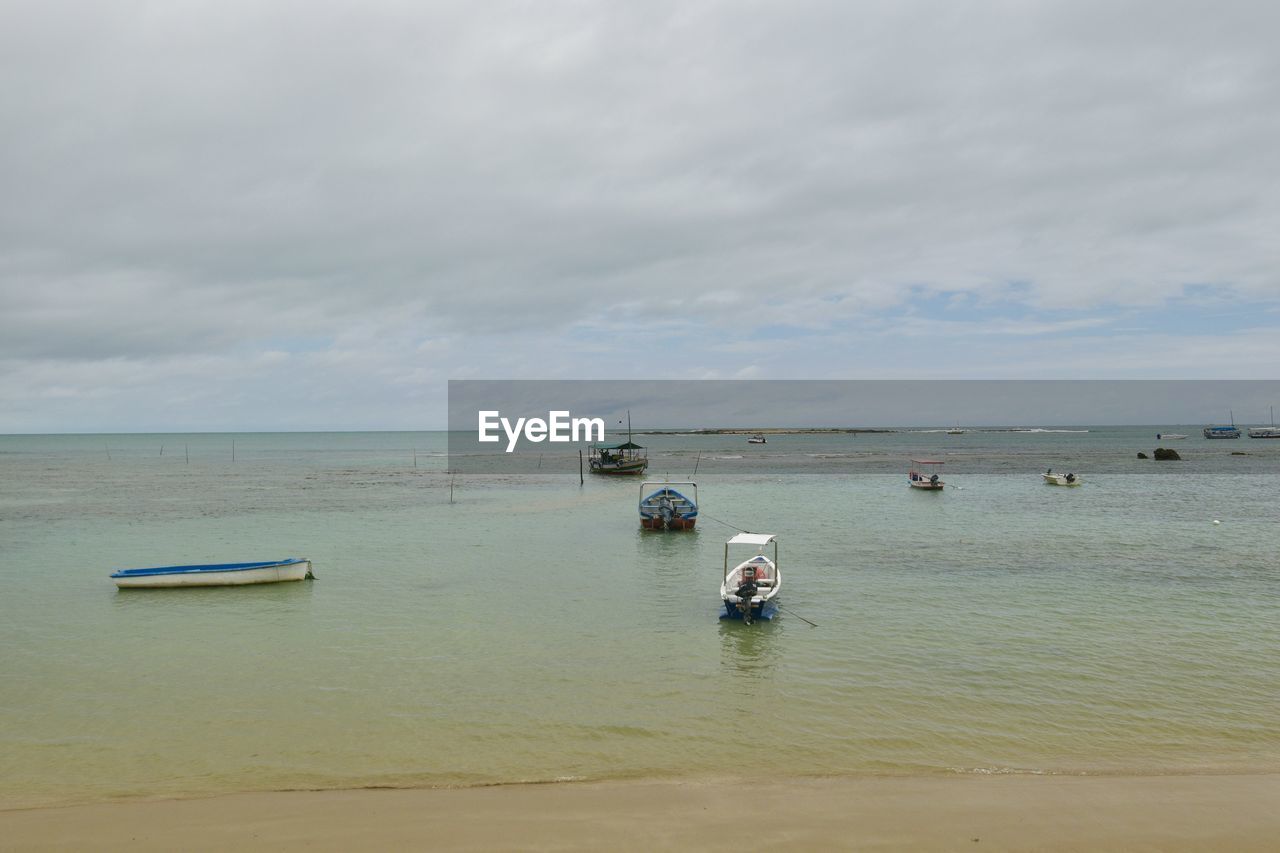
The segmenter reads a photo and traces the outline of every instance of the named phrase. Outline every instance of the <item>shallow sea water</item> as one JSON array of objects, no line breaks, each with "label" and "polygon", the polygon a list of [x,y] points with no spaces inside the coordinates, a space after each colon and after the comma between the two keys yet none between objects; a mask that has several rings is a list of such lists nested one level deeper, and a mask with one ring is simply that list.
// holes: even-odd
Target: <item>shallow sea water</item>
[{"label": "shallow sea water", "polygon": [[[396,785],[464,785],[575,779],[969,773],[1171,773],[1277,771],[1280,749],[1280,443],[1179,441],[1185,463],[1138,462],[1135,451],[1155,446],[1150,428],[1091,428],[1089,432],[775,436],[762,448],[735,436],[651,436],[653,478],[686,479],[696,464],[703,517],[693,534],[642,533],[636,520],[637,480],[578,479],[576,455],[514,458],[507,473],[448,475],[442,433],[0,437],[0,805],[18,805],[248,790]],[[754,626],[719,620],[718,587],[729,526],[779,534],[786,613]],[[243,588],[117,591],[107,577],[113,568],[290,557],[310,557],[317,581]],[[918,493],[905,487],[906,456],[928,453],[946,459],[944,494]],[[1040,470],[1079,470],[1086,484],[1072,490],[1043,485]]]}]

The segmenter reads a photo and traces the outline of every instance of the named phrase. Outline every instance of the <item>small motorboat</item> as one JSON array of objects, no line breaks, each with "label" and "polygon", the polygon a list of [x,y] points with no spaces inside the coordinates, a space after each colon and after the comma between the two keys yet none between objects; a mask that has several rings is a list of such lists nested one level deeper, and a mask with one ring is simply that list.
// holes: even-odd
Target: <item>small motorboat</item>
[{"label": "small motorboat", "polygon": [[304,558],[287,558],[273,561],[202,565],[189,565],[119,570],[110,576],[119,588],[151,588],[201,586],[225,586],[285,582],[314,578],[310,561]]},{"label": "small motorboat", "polygon": [[1080,486],[1083,480],[1073,473],[1055,473],[1050,469],[1045,473],[1042,476],[1047,484],[1063,486]]},{"label": "small motorboat", "polygon": [[937,471],[937,466],[943,465],[944,461],[919,459],[912,459],[908,474],[909,487],[924,490],[941,490],[946,486]]},{"label": "small motorboat", "polygon": [[757,434],[747,439],[748,443],[757,444],[764,444],[768,442],[763,434]]},{"label": "small motorboat", "polygon": [[1185,439],[1189,436],[1185,434],[1169,433],[1157,433],[1155,437],[1159,440],[1176,440]]},{"label": "small motorboat", "polygon": [[[639,510],[641,527],[647,530],[693,530],[698,517],[697,486],[692,482],[646,482],[641,484]],[[684,491],[676,490],[677,486],[682,487]]]},{"label": "small motorboat", "polygon": [[[741,619],[748,625],[757,619],[770,620],[777,614],[777,600],[781,585],[781,578],[778,562],[777,535],[771,534],[739,533],[725,543],[724,573],[720,591],[725,610],[721,617]],[[752,545],[758,550],[755,555],[729,568],[730,546]],[[764,552],[769,544],[773,545],[772,560]]]}]

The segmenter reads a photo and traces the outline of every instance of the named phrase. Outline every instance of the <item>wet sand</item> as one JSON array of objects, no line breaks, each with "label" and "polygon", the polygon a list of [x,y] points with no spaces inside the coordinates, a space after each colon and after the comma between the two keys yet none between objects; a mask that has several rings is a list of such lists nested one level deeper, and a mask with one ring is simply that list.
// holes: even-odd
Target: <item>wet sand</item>
[{"label": "wet sand", "polygon": [[891,777],[777,781],[754,784],[715,781],[572,783],[460,789],[376,790],[252,793],[188,800],[138,801],[0,811],[0,849],[123,851],[429,849],[462,850],[940,850],[1273,850],[1280,835],[1280,776],[1266,775],[1127,777]]}]

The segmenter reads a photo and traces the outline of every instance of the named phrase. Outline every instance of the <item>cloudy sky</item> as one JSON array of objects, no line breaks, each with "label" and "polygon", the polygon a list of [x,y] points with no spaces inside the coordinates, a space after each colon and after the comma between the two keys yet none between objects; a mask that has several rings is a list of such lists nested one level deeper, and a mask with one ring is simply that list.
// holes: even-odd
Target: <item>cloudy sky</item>
[{"label": "cloudy sky", "polygon": [[606,2],[0,2],[0,432],[267,429],[418,429],[444,426],[448,378],[1275,378],[1280,360],[1280,7],[1258,2]]}]

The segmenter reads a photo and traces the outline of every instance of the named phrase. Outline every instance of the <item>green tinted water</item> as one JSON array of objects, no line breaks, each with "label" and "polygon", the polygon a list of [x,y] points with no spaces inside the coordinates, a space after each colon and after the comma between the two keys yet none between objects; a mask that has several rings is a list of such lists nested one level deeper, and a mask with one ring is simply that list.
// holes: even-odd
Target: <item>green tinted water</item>
[{"label": "green tinted water", "polygon": [[[225,436],[0,437],[0,803],[12,805],[135,796],[307,787],[474,784],[585,778],[971,772],[1130,773],[1280,769],[1280,446],[1186,441],[1182,469],[1138,467],[1132,449],[1153,443],[1137,429],[1054,436],[981,435],[943,446],[951,489],[936,495],[906,489],[903,456],[939,436],[778,437],[756,456],[736,437],[656,438],[655,468],[682,480],[696,463],[704,516],[695,534],[640,533],[635,509],[639,483],[571,475],[462,476],[451,504],[441,434],[259,435]],[[716,619],[724,539],[735,531],[712,520],[780,535],[785,607],[797,614],[749,627]],[[106,576],[117,567],[289,557],[311,557],[318,581],[244,588],[118,592]],[[1044,459],[1068,459],[1087,479],[1080,489],[1049,488],[1038,477]]]}]

